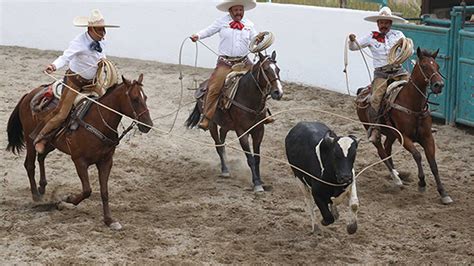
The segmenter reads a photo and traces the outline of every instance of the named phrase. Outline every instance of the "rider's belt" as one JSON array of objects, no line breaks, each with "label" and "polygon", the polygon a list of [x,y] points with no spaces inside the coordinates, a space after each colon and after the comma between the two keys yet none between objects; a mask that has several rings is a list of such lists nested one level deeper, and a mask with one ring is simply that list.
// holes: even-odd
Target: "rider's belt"
[{"label": "rider's belt", "polygon": [[66,71],[66,75],[65,80],[72,82],[73,84],[77,86],[77,88],[82,88],[85,86],[90,85],[94,82],[93,81],[92,79],[86,79],[77,74],[69,69]]},{"label": "rider's belt", "polygon": [[229,66],[232,66],[236,64],[241,63],[247,64],[249,62],[249,58],[247,56],[241,57],[220,56],[219,56],[218,59],[218,61],[222,62]]},{"label": "rider's belt", "polygon": [[401,65],[388,65],[384,66],[375,68],[375,71],[377,71],[386,73],[391,74],[399,71],[402,67]]}]

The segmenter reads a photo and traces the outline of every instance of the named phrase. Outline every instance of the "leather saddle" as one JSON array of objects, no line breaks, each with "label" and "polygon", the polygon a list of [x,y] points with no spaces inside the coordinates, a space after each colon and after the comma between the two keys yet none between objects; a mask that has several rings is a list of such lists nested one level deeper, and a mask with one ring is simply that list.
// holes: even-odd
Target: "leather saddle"
[{"label": "leather saddle", "polygon": [[[226,110],[230,108],[237,91],[240,79],[248,72],[240,70],[238,71],[233,71],[227,75],[223,88],[221,89],[221,93],[218,106],[220,108]],[[199,100],[203,101],[205,97],[203,97],[207,94],[208,80],[201,83],[195,93],[195,98]]]}]

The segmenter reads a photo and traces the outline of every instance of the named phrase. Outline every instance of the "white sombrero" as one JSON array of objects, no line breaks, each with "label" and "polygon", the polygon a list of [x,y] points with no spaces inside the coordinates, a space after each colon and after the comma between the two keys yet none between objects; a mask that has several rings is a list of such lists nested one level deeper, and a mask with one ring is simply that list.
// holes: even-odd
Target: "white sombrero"
[{"label": "white sombrero", "polygon": [[228,12],[230,8],[234,6],[241,5],[243,6],[245,11],[250,10],[256,7],[256,1],[254,0],[224,0],[216,6],[217,9],[221,11]]},{"label": "white sombrero", "polygon": [[392,12],[389,7],[385,7],[381,8],[378,15],[374,16],[369,16],[365,18],[364,19],[364,20],[372,22],[376,22],[379,20],[390,20],[394,23],[408,23],[408,21],[400,17],[393,15],[392,16]]},{"label": "white sombrero", "polygon": [[73,22],[74,26],[81,27],[112,27],[117,28],[121,26],[116,25],[106,24],[104,19],[101,13],[98,9],[95,9],[91,11],[91,15],[89,17],[83,16],[81,16],[74,18]]}]

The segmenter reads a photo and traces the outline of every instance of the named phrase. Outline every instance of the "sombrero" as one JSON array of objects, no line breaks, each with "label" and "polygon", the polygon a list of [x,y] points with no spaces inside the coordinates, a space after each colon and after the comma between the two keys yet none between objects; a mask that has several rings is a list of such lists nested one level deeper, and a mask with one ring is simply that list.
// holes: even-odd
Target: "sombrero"
[{"label": "sombrero", "polygon": [[91,15],[89,17],[83,16],[81,16],[74,18],[73,22],[74,26],[81,27],[111,27],[116,28],[121,27],[117,25],[107,24],[106,24],[104,19],[102,15],[98,9],[95,9],[91,11]]},{"label": "sombrero", "polygon": [[374,16],[369,16],[365,18],[364,19],[364,20],[372,22],[376,22],[379,20],[390,20],[394,23],[408,23],[408,21],[400,17],[393,15],[392,16],[392,12],[389,7],[385,7],[381,8],[378,15]]},{"label": "sombrero", "polygon": [[256,7],[256,1],[254,0],[225,0],[218,4],[217,4],[216,8],[221,11],[228,12],[230,8],[234,6],[241,5],[243,6],[245,11],[250,10]]}]

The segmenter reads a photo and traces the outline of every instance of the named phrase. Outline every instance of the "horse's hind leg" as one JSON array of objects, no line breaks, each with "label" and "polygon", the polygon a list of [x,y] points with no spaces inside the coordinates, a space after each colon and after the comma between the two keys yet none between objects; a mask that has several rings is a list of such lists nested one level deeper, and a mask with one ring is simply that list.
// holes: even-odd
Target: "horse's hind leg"
[{"label": "horse's hind leg", "polygon": [[39,185],[40,185],[39,189],[39,193],[42,195],[44,195],[47,183],[45,171],[45,164],[44,166],[45,159],[48,153],[46,151],[45,153],[39,154],[37,159],[40,167],[40,178]]},{"label": "horse's hind leg", "polygon": [[[384,148],[387,155],[389,158],[392,154],[392,148],[394,141],[395,143],[396,137],[393,135],[387,135],[385,140],[384,143]],[[390,171],[390,167],[389,170],[393,180],[401,179],[400,174],[395,168],[392,157],[387,160],[388,165],[389,163],[392,169]]]},{"label": "horse's hind leg", "polygon": [[35,167],[36,151],[34,148],[32,141],[28,139],[27,142],[26,146],[27,152],[24,164],[25,169],[26,169],[30,184],[30,187],[32,195],[33,201],[40,201],[41,199],[41,195],[38,191],[37,185],[35,179]]},{"label": "horse's hind leg", "polygon": [[[224,143],[225,143],[225,141],[228,130],[225,129],[221,127],[218,134],[218,129],[216,124],[212,122],[209,128],[211,135],[214,140],[216,145],[220,145]],[[226,155],[225,146],[219,146],[217,147],[216,148],[217,152],[220,158],[221,166],[221,176],[224,177],[230,177],[230,174],[228,168],[226,164]]]},{"label": "horse's hind leg", "polygon": [[429,136],[421,143],[423,147],[432,172],[434,176],[437,185],[437,189],[441,197],[441,200],[443,204],[449,204],[453,202],[453,201],[444,188],[444,187],[440,179],[437,164],[435,158],[435,145],[434,140],[432,136]]},{"label": "horse's hind leg", "polygon": [[[393,162],[390,162],[390,160],[385,160],[384,163],[386,165],[390,172],[392,179],[397,187],[402,187],[403,185],[398,173],[393,167]],[[374,145],[376,148],[379,156],[382,160],[388,157],[388,155],[385,150],[380,141],[378,141],[374,143]]]},{"label": "horse's hind leg", "polygon": [[113,162],[111,155],[110,157],[96,164],[97,168],[98,168],[100,188],[101,195],[103,207],[104,223],[112,229],[115,230],[120,230],[122,227],[120,223],[112,219],[110,210],[109,206],[108,189],[108,180],[112,166]]}]

